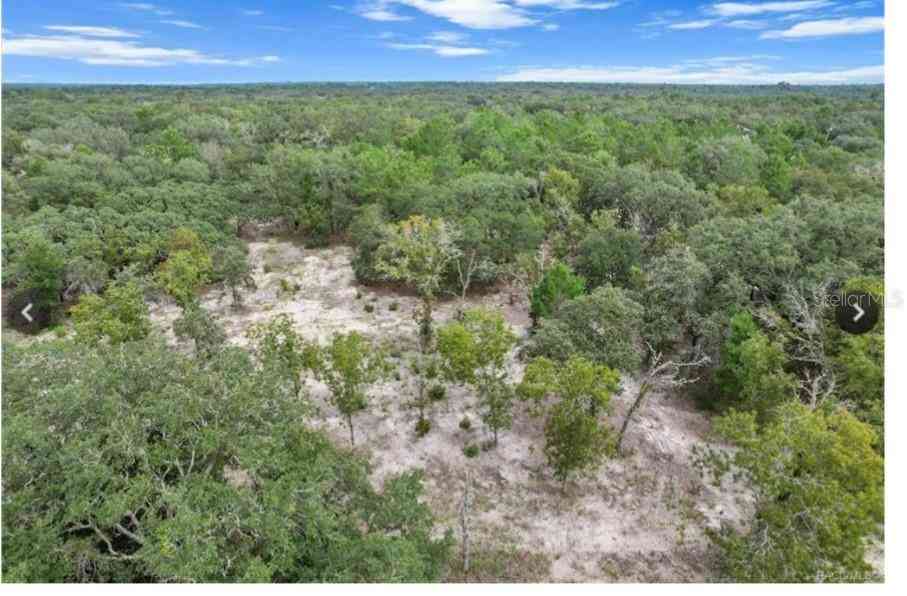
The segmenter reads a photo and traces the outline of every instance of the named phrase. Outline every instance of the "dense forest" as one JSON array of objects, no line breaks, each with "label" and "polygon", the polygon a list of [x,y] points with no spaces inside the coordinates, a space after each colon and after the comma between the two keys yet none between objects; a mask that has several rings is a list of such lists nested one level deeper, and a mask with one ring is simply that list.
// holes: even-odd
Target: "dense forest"
[{"label": "dense forest", "polygon": [[[405,377],[417,379],[399,401],[413,407],[412,450],[443,429],[434,412],[462,391],[475,400],[474,419],[459,422],[464,433],[476,422],[487,439],[463,445],[463,461],[480,463],[517,433],[515,418],[525,416],[541,425],[534,448],[545,463],[541,483],[565,501],[609,462],[631,457],[630,437],[655,393],[688,400],[709,422],[708,438],[695,449],[694,464],[710,487],[738,483],[749,491],[751,508],[741,524],[720,520],[706,527],[706,579],[741,581],[867,581],[876,577],[867,553],[880,540],[883,519],[884,321],[860,336],[840,330],[830,298],[847,289],[883,296],[883,88],[702,87],[509,84],[328,84],[171,87],[3,87],[2,137],[3,245],[3,574],[6,581],[445,581],[521,578],[509,573],[478,575],[483,553],[475,547],[470,571],[466,505],[460,515],[442,515],[426,502],[423,471],[409,468],[374,484],[362,420],[374,406],[373,388]],[[222,290],[237,310],[254,308],[256,267],[247,245],[264,230],[311,250],[348,246],[357,285],[412,298],[412,347],[404,352],[382,333],[350,329],[320,341],[284,315],[265,316],[238,338],[226,332],[224,316],[205,307],[204,295]],[[502,290],[532,318],[526,333],[515,331],[498,309],[473,306],[474,298]],[[309,393],[317,383],[344,424],[340,436],[318,427]],[[179,316],[166,327],[151,314],[161,304],[173,305]],[[630,396],[621,421],[609,417],[618,395]],[[450,318],[438,315],[444,304],[464,305]],[[31,302],[35,321],[24,323],[19,311]]]}]

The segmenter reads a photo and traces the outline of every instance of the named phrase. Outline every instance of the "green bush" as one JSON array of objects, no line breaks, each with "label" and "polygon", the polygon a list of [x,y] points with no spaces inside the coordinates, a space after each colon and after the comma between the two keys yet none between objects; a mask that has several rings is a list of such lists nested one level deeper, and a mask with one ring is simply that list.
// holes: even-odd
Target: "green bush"
[{"label": "green bush", "polygon": [[424,418],[420,418],[415,426],[415,431],[417,436],[421,438],[428,434],[430,432],[432,425],[429,419]]},{"label": "green bush", "polygon": [[464,455],[468,458],[474,458],[478,456],[480,452],[480,448],[474,444],[470,444],[465,446],[463,450]]},{"label": "green bush", "polygon": [[437,384],[432,386],[429,390],[428,395],[430,400],[435,402],[444,400],[447,396],[446,392],[446,388],[442,385]]},{"label": "green bush", "polygon": [[459,428],[467,431],[471,429],[472,424],[470,418],[466,416],[465,416],[460,420],[459,424]]}]

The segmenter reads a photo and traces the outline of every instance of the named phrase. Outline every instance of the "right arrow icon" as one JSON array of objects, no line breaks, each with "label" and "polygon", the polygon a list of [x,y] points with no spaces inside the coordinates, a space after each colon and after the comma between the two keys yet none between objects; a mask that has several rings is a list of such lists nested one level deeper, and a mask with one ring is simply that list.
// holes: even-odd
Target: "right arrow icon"
[{"label": "right arrow icon", "polygon": [[840,328],[848,333],[857,334],[865,333],[871,330],[879,320],[881,307],[879,298],[874,294],[863,291],[844,292],[836,297],[835,318]]}]

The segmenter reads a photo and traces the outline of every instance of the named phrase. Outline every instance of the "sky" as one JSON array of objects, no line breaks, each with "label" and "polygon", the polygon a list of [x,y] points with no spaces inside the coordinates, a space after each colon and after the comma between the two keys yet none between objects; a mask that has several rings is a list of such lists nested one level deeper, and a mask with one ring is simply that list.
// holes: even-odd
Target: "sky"
[{"label": "sky", "polygon": [[749,0],[734,2],[695,0],[211,0],[136,2],[94,0],[6,0],[2,16],[2,81],[9,83],[139,83],[174,84],[312,81],[537,81],[718,84],[842,84],[883,82],[884,8],[883,0]]}]

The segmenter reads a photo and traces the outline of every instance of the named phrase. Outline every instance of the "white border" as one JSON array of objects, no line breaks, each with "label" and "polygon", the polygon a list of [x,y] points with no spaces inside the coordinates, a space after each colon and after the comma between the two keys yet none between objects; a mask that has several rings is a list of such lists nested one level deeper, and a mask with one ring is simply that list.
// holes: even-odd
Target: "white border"
[{"label": "white border", "polygon": [[[186,593],[228,595],[257,593],[307,595],[366,593],[381,596],[421,596],[427,593],[478,596],[485,594],[526,595],[562,593],[600,595],[606,592],[625,594],[663,593],[701,595],[736,593],[785,595],[823,592],[872,594],[905,591],[907,552],[903,535],[907,528],[904,522],[907,503],[903,471],[905,463],[904,402],[907,392],[907,306],[891,306],[886,313],[886,585],[715,585],[687,584],[655,585],[651,584],[501,585],[497,584],[439,585],[266,585],[131,585],[7,585],[3,587],[6,594],[41,594],[64,591],[73,594],[107,594],[120,596],[125,589],[133,596]],[[886,169],[886,291],[889,297],[897,290],[907,296],[907,204],[902,202],[907,188],[907,21],[907,0],[887,0],[885,8],[886,30]]]}]

